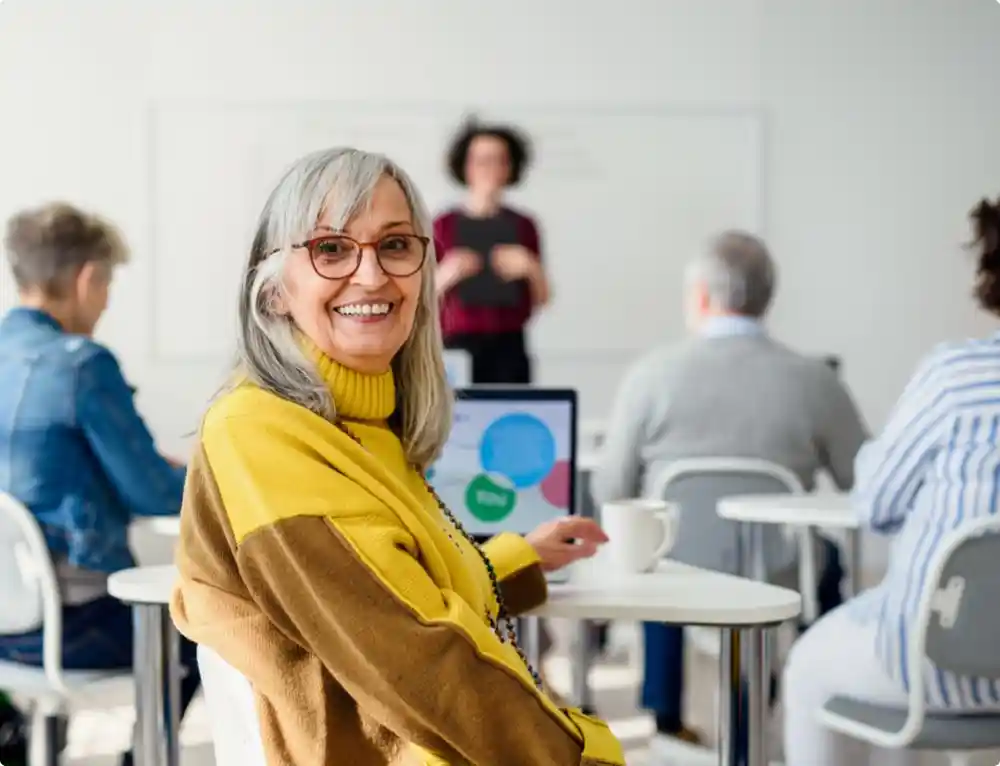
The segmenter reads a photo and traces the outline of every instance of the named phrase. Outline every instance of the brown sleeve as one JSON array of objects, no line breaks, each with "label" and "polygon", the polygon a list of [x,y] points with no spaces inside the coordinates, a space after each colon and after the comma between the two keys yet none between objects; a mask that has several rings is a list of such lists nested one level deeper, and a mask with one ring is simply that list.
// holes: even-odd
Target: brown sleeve
[{"label": "brown sleeve", "polygon": [[547,595],[547,583],[541,565],[536,564],[513,573],[499,583],[504,602],[510,614],[516,616],[529,611],[545,603]]},{"label": "brown sleeve", "polygon": [[[504,766],[574,766],[601,762],[582,758],[583,740],[569,717],[543,703],[539,692],[477,643],[460,617],[464,603],[449,603],[413,557],[398,545],[393,560],[393,574],[401,582],[391,585],[360,558],[360,554],[342,532],[320,517],[293,517],[255,531],[240,545],[238,557],[243,578],[257,603],[278,627],[315,654],[327,670],[356,701],[360,709],[405,740],[431,751],[448,762]],[[428,592],[432,588],[441,595],[441,618],[428,621],[419,615],[420,607],[406,603],[401,593]],[[422,576],[428,583],[413,583]]]},{"label": "brown sleeve", "polygon": [[530,543],[522,536],[510,533],[501,533],[484,544],[483,550],[495,571],[507,609],[513,615],[519,615],[543,604],[547,597],[547,584],[538,554]]}]

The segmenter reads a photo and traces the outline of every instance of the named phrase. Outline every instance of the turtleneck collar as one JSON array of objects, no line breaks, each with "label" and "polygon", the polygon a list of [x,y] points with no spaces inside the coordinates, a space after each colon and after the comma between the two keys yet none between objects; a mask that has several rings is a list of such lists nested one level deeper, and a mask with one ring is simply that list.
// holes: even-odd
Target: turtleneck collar
[{"label": "turtleneck collar", "polygon": [[338,415],[348,418],[362,420],[385,420],[394,412],[396,404],[394,377],[392,371],[376,374],[366,374],[348,368],[330,358],[310,340],[303,337],[301,343],[307,357],[315,363],[318,371],[331,392]]}]

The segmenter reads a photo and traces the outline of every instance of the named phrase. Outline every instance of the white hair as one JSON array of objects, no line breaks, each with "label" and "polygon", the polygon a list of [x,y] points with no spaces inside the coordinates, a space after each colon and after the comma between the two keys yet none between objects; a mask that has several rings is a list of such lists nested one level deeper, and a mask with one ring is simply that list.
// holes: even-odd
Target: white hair
[{"label": "white hair", "polygon": [[732,230],[724,232],[713,240],[710,246],[704,253],[689,264],[686,276],[689,283],[698,282],[704,287],[713,306],[728,312],[757,318],[765,314],[771,303],[776,283],[776,270],[767,248],[761,239],[745,232]]},{"label": "white hair", "polygon": [[[305,356],[297,339],[298,331],[290,317],[276,310],[282,293],[285,264],[292,245],[303,241],[323,214],[334,228],[343,229],[351,217],[371,201],[372,193],[379,180],[387,176],[398,182],[410,205],[417,234],[431,236],[432,226],[429,214],[412,180],[402,169],[382,155],[346,148],[333,148],[312,153],[296,161],[285,173],[264,205],[241,283],[237,348],[237,375],[331,420],[337,419],[336,404],[312,361]],[[434,283],[435,254],[432,241],[423,268],[422,287],[412,332],[392,362],[397,392],[397,407],[392,419],[410,462],[423,468],[433,462],[444,443],[451,425],[451,393],[446,381]]]}]

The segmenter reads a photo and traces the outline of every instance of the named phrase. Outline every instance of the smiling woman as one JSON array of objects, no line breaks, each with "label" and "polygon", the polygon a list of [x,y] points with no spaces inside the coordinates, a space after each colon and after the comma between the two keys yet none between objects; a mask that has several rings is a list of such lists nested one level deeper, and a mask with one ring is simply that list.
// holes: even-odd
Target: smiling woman
[{"label": "smiling woman", "polygon": [[425,764],[624,764],[620,746],[604,724],[575,710],[560,709],[543,691],[514,638],[510,617],[545,600],[545,571],[593,554],[604,535],[591,520],[566,518],[545,524],[525,538],[503,534],[481,547],[469,537],[423,478],[450,430],[451,406],[442,358],[429,219],[416,189],[402,170],[383,157],[346,148],[308,155],[292,166],[271,195],[262,214],[242,283],[238,345],[241,357],[233,385],[214,402],[205,416],[187,482],[178,563],[181,578],[171,607],[182,633],[213,650],[252,681],[268,763],[304,766],[397,764],[407,756]]}]

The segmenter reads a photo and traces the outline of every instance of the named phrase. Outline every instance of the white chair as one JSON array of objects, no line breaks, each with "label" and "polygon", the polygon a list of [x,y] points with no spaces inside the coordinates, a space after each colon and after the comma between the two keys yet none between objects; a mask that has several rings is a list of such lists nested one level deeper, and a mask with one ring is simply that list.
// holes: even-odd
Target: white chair
[{"label": "white chair", "polygon": [[[652,497],[666,499],[680,504],[682,516],[678,539],[671,557],[698,566],[739,574],[748,567],[760,580],[766,577],[766,561],[743,562],[747,547],[738,525],[719,517],[715,509],[718,500],[727,496],[753,494],[802,494],[804,489],[798,477],[785,467],[765,460],[733,457],[708,457],[677,460],[671,463],[654,478],[650,493]],[[816,588],[806,585],[816,581],[816,564],[812,546],[807,536],[800,536],[799,564],[804,610],[816,607]],[[718,630],[702,628],[687,628],[686,632],[697,651],[718,658],[721,644]],[[779,545],[785,534],[783,530],[773,530],[774,534],[764,542]],[[768,530],[755,530],[766,535]]]},{"label": "white chair", "polygon": [[829,729],[883,748],[943,752],[951,766],[969,766],[974,755],[1000,747],[1000,711],[981,713],[936,712],[927,710],[924,685],[928,659],[943,670],[965,676],[1000,679],[1000,617],[996,602],[1000,573],[1000,516],[981,518],[949,534],[931,562],[914,623],[908,637],[908,675],[911,680],[907,708],[896,708],[839,697],[829,700],[818,716]]},{"label": "white chair", "polygon": [[470,354],[464,350],[454,349],[446,349],[443,355],[446,375],[449,385],[453,388],[464,388],[472,385],[472,359]]},{"label": "white chair", "polygon": [[258,716],[252,686],[244,676],[208,647],[199,644],[198,651],[198,661],[205,700],[210,716],[216,766],[266,766]]},{"label": "white chair", "polygon": [[65,671],[62,666],[62,606],[54,567],[42,531],[32,514],[18,501],[5,493],[0,493],[0,590],[3,594],[4,607],[0,612],[0,634],[13,635],[43,628],[43,663],[41,668],[0,660],[0,688],[31,703],[29,761],[32,766],[54,766],[58,761],[58,720],[69,705],[83,702],[92,696],[113,693],[117,696],[132,688],[131,674],[117,672]]}]

